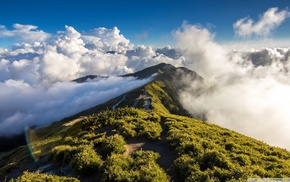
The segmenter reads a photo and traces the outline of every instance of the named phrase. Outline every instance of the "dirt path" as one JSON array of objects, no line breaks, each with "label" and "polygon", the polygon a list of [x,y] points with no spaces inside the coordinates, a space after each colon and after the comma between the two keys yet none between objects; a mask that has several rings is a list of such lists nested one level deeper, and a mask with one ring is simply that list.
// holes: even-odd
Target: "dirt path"
[{"label": "dirt path", "polygon": [[84,119],[86,117],[80,117],[64,124],[62,125],[66,127],[69,126],[70,126]]},{"label": "dirt path", "polygon": [[144,146],[145,142],[139,142],[139,144],[136,140],[136,143],[132,143],[125,145],[126,150],[127,151],[123,154],[127,156],[130,155],[136,151],[140,149]]},{"label": "dirt path", "polygon": [[174,156],[167,143],[166,140],[167,131],[168,131],[167,127],[164,123],[164,121],[161,121],[161,125],[163,130],[161,134],[160,140],[156,140],[152,141],[152,140],[136,138],[130,139],[127,141],[127,145],[125,146],[126,150],[125,155],[129,155],[136,151],[140,149],[145,150],[149,150],[160,153],[160,157],[157,161],[157,163],[166,171],[168,175],[172,177],[171,181],[172,180],[175,181],[175,175],[172,166],[174,160]]}]

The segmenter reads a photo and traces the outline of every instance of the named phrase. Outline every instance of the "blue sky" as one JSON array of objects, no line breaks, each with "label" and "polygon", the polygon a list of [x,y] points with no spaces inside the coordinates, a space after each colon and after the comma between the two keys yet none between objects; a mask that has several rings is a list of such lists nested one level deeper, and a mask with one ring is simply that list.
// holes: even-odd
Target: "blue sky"
[{"label": "blue sky", "polygon": [[[198,24],[207,28],[215,34],[215,40],[219,42],[229,42],[242,40],[236,37],[233,28],[233,24],[240,19],[247,17],[251,18],[253,21],[257,21],[262,14],[270,8],[276,7],[280,10],[287,10],[289,1],[283,0],[246,0],[242,1],[232,0],[205,0],[201,1],[187,0],[178,1],[168,0],[148,0],[144,1],[118,0],[103,1],[93,0],[72,1],[50,0],[6,0],[1,2],[0,13],[0,25],[4,25],[7,29],[11,29],[14,23],[34,25],[40,30],[53,34],[60,30],[63,30],[65,25],[73,26],[79,32],[89,31],[94,28],[101,27],[112,28],[116,25],[123,35],[135,44],[156,45],[164,45],[172,43],[171,31],[176,29],[181,26],[183,21],[187,21],[191,24]],[[290,37],[290,20],[286,19],[280,26],[274,29],[268,37],[275,39],[284,39]],[[0,45],[5,45],[9,44],[11,40],[7,38],[2,38]]]}]

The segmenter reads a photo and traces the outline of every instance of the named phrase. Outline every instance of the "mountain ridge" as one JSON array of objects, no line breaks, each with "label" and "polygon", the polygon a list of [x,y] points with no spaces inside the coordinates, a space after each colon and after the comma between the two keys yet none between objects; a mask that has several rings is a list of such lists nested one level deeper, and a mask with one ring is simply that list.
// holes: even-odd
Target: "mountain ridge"
[{"label": "mountain ridge", "polygon": [[[227,129],[191,117],[178,101],[178,91],[184,89],[185,85],[181,80],[185,76],[202,84],[204,79],[194,72],[184,68],[177,68],[163,63],[132,74],[124,75],[125,77],[132,76],[142,79],[155,75],[149,83],[92,108],[42,128],[26,131],[27,145],[0,155],[0,180],[8,180],[13,178],[19,181],[23,181],[36,178],[43,180],[49,178],[57,180],[62,176],[62,180],[79,181],[182,181],[244,181],[250,178],[281,178],[290,177],[290,151],[271,146],[257,140]],[[22,173],[27,170],[31,172]]]},{"label": "mountain ridge", "polygon": [[[191,115],[184,109],[179,100],[177,93],[187,85],[180,81],[185,75],[193,81],[199,81],[202,85],[203,78],[195,72],[188,69],[184,67],[175,67],[170,64],[161,63],[154,66],[149,67],[131,74],[122,75],[119,77],[134,77],[138,79],[145,79],[151,77],[153,77],[151,81],[147,84],[110,100],[104,103],[88,109],[77,114],[75,116],[87,115],[92,114],[99,111],[112,108],[115,104],[122,100],[124,96],[128,97],[131,96],[128,100],[126,100],[119,105],[125,107],[132,107],[134,103],[135,99],[137,99],[142,93],[148,89],[150,90],[151,96],[154,92],[158,92],[154,89],[164,92],[168,93],[164,95],[160,95],[160,97],[163,97],[162,103],[168,111],[174,114],[178,114],[187,116]],[[203,116],[193,116],[200,119],[206,118]],[[140,106],[137,108],[141,108]]]},{"label": "mountain ridge", "polygon": [[[137,79],[145,79],[150,77],[155,74],[154,80],[153,78],[150,83],[154,81],[159,80],[165,79],[169,85],[173,85],[169,82],[173,80],[173,76],[176,71],[180,69],[181,70],[186,70],[187,73],[192,73],[194,76],[194,73],[186,68],[176,68],[170,64],[160,63],[160,64],[149,67],[131,74],[121,75],[119,77],[134,77]],[[124,94],[111,99],[105,103],[99,104],[84,111],[77,113],[72,116],[64,118],[60,121],[64,121],[77,118],[81,116],[86,116],[98,112],[102,110],[110,109],[123,98],[124,95],[128,95],[127,96],[129,100],[120,104],[119,106],[125,107],[132,107],[136,99],[142,94],[144,89],[145,89],[145,85],[128,92],[129,94]],[[0,137],[1,141],[0,148],[0,152],[3,152],[25,144],[25,134],[23,133],[18,135],[6,137]],[[80,84],[84,82],[91,81],[95,81],[105,79],[110,76],[92,75],[87,75],[73,80],[72,81]],[[180,114],[190,116],[182,107],[175,95],[174,98],[174,102],[178,104],[178,110],[182,110],[184,112]],[[135,107],[139,108],[143,108],[142,101]],[[180,78],[176,79],[180,81]],[[16,140],[18,142],[12,142]],[[174,113],[179,113],[177,111]]]}]

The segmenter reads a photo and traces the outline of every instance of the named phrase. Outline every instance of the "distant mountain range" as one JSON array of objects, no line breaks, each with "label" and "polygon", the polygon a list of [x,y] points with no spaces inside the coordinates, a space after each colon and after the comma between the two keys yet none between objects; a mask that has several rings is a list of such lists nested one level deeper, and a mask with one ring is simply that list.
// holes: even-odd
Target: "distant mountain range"
[{"label": "distant mountain range", "polygon": [[[59,181],[200,181],[245,181],[249,178],[281,178],[290,177],[290,151],[270,146],[262,142],[227,129],[202,121],[206,119],[204,115],[191,116],[181,105],[178,94],[180,90],[185,89],[186,85],[181,80],[186,78],[204,85],[204,79],[195,72],[182,67],[177,68],[169,64],[162,63],[131,74],[122,75],[122,77],[134,76],[138,79],[152,78],[149,83],[75,115],[54,123],[49,126],[25,132],[28,144],[6,152],[0,153],[0,180],[8,180],[13,178],[19,181],[28,181],[32,179]],[[90,75],[73,81],[80,83],[96,79],[102,79],[107,77]],[[196,92],[202,91],[197,88]]]}]

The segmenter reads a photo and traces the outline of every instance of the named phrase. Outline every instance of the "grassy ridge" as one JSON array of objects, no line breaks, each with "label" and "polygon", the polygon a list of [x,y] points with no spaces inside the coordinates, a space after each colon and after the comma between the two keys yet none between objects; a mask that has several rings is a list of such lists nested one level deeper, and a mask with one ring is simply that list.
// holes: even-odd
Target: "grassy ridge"
[{"label": "grassy ridge", "polygon": [[234,181],[245,180],[248,178],[285,178],[290,177],[290,153],[286,150],[270,146],[257,140],[217,126],[193,119],[184,117],[176,116],[178,117],[168,117],[165,124],[168,125],[169,129],[167,140],[172,149],[174,150],[176,158],[173,165],[180,179],[187,181],[207,181],[205,180]]},{"label": "grassy ridge", "polygon": [[[87,176],[98,181],[225,181],[243,181],[251,177],[277,178],[290,177],[290,151],[270,146],[262,142],[221,127],[188,117],[186,112],[178,101],[177,89],[182,89],[182,85],[176,86],[170,75],[174,75],[174,68],[169,67],[169,72],[163,69],[155,68],[160,74],[156,79],[144,87],[151,96],[151,106],[152,110],[148,111],[142,109],[126,107],[132,105],[132,99],[128,99],[128,103],[124,102],[122,106],[114,111],[108,109],[122,98],[121,96],[91,110],[81,117],[76,116],[35,131],[36,139],[29,144],[35,156],[46,158],[46,163],[55,165],[55,169],[67,167],[74,176],[85,180]],[[0,157],[0,181],[12,171],[21,165],[31,162],[27,147],[23,146]],[[146,143],[159,143],[164,140],[165,146],[156,146],[160,152],[136,149],[129,155],[125,152],[131,140],[142,141],[145,149]],[[157,158],[161,156],[169,156],[174,155],[170,169],[161,168]],[[22,179],[32,179],[35,175],[42,179],[51,178],[66,180],[62,177],[49,176],[45,174],[31,173],[25,172]],[[128,94],[128,98],[138,97],[141,87]],[[196,78],[196,74],[184,70]],[[161,149],[169,147],[171,151]],[[79,179],[69,178],[74,182]],[[140,76],[146,76],[145,72]]]},{"label": "grassy ridge", "polygon": [[[174,115],[167,113],[156,114],[156,112],[130,108],[122,108],[115,111],[105,111],[100,114],[87,117],[61,132],[62,139],[57,145],[53,147],[49,153],[48,161],[64,166],[69,165],[72,171],[80,175],[94,174],[100,176],[101,181],[147,181],[157,180],[168,181],[169,177],[156,161],[160,155],[166,155],[168,154],[145,151],[136,151],[130,156],[122,155],[125,151],[126,139],[138,137],[144,137],[150,140],[155,140],[148,134],[143,134],[150,131],[144,128],[137,129],[133,124],[143,119],[147,123],[153,122],[159,124],[163,120],[168,130],[166,140],[173,153],[175,158],[172,164],[172,168],[177,178],[181,181],[243,181],[250,177],[277,178],[290,177],[290,153],[286,150],[270,146],[264,143],[254,139],[226,129],[221,127],[187,117]],[[124,124],[127,126],[132,124],[125,133],[123,128]],[[157,132],[156,137],[160,137],[160,132]],[[41,140],[39,142],[44,144],[45,142]],[[35,144],[40,145],[37,141]]]}]

